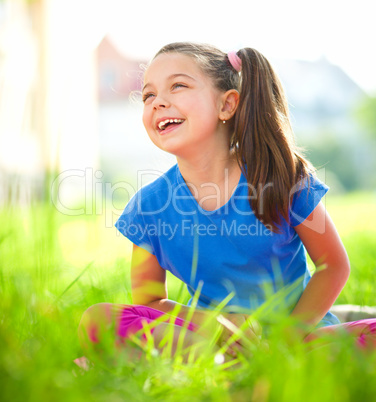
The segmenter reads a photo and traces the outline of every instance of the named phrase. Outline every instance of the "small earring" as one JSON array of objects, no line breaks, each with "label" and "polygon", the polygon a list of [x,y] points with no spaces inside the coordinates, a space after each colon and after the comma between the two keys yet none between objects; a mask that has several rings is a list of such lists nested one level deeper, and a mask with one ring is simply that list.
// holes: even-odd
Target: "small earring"
[{"label": "small earring", "polygon": [[223,124],[227,123],[226,122],[226,120],[223,120]]}]

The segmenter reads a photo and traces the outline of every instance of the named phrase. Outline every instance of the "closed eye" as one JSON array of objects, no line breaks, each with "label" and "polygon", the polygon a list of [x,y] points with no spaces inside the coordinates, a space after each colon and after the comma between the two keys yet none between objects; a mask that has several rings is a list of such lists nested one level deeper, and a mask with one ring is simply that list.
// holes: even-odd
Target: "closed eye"
[{"label": "closed eye", "polygon": [[[143,94],[142,99],[142,100],[144,103],[150,98],[155,96],[155,94],[151,92],[150,92]],[[174,83],[171,88],[172,90],[180,88],[187,88],[189,87],[185,84],[181,83]]]},{"label": "closed eye", "polygon": [[143,94],[142,99],[143,102],[145,103],[150,97],[155,96],[153,93],[145,93],[147,94]]},{"label": "closed eye", "polygon": [[184,84],[180,83],[176,83],[172,85],[172,89],[176,89],[182,87],[187,88],[188,86]]}]

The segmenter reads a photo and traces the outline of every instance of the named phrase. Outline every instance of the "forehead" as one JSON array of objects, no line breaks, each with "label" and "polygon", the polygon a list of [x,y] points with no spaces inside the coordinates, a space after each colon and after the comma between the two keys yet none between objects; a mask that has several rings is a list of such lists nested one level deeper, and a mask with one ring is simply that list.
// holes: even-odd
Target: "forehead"
[{"label": "forehead", "polygon": [[192,57],[183,54],[175,53],[168,53],[159,55],[152,61],[146,70],[144,76],[144,84],[151,83],[156,80],[164,79],[174,74],[186,74],[191,76],[194,78],[202,79],[206,77],[203,72],[196,60]]}]

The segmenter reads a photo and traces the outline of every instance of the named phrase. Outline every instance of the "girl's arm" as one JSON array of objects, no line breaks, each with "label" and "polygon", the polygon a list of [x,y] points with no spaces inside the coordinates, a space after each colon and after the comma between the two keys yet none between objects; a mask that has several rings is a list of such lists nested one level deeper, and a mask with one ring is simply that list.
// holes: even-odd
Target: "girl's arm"
[{"label": "girl's arm", "polygon": [[[179,317],[185,318],[190,308],[174,301],[168,299],[168,295],[166,277],[166,271],[160,265],[156,257],[144,249],[133,244],[133,250],[131,266],[131,283],[133,303],[137,305],[145,305],[170,314],[178,304],[180,307]],[[194,316],[194,322],[200,324],[199,317],[206,317],[205,313],[198,312]]]},{"label": "girl's arm", "polygon": [[350,263],[345,249],[339,236],[334,224],[325,209],[324,205],[320,202],[308,218],[302,223],[295,227],[295,229],[316,267],[316,271],[308,283],[301,297],[291,315],[301,319],[305,323],[314,326],[323,318],[335,301],[343,288],[349,276],[350,270]]},{"label": "girl's arm", "polygon": [[186,320],[188,313],[192,323],[197,324],[201,329],[205,322],[207,328],[200,331],[202,335],[207,336],[212,335],[214,331],[216,323],[212,319],[213,323],[208,327],[208,322],[209,314],[202,310],[195,310],[192,316],[191,308],[189,307],[168,299],[166,276],[166,271],[160,265],[156,257],[152,254],[140,247],[133,245],[133,250],[131,266],[131,282],[133,303],[137,305],[144,305],[171,314],[176,306],[179,305],[178,313],[175,315]]}]

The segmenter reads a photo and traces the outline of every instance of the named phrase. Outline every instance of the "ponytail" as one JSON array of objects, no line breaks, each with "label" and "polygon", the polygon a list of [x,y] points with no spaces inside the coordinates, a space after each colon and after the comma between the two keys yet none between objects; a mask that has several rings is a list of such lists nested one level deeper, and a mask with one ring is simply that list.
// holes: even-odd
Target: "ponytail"
[{"label": "ponytail", "polygon": [[[249,48],[238,50],[237,54],[241,61],[241,76],[239,105],[234,118],[234,134],[232,140],[238,162],[247,180],[249,187],[250,204],[257,218],[265,225],[270,225],[274,232],[278,232],[282,217],[289,223],[289,214],[290,192],[293,186],[304,178],[309,179],[309,173],[313,171],[312,165],[299,154],[295,144],[289,120],[287,103],[281,83],[267,59],[256,50]],[[253,195],[257,192],[257,198]]]}]

